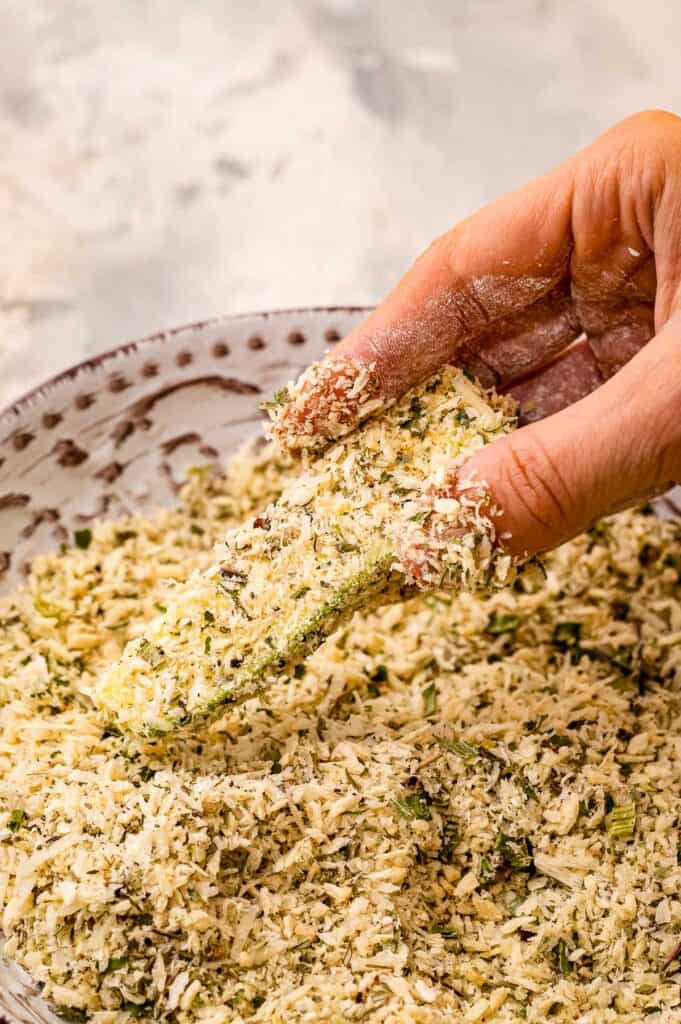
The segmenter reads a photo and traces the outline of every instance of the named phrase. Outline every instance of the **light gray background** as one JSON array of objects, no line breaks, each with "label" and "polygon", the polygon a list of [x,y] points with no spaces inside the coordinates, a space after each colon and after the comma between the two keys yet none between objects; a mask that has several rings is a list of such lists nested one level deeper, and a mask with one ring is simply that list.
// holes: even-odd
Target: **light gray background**
[{"label": "light gray background", "polygon": [[156,329],[217,314],[302,304],[368,303],[379,299],[432,236],[495,195],[548,168],[629,112],[652,105],[681,110],[681,5],[673,0],[423,0],[413,4],[398,0],[0,0],[0,405],[75,360]]}]

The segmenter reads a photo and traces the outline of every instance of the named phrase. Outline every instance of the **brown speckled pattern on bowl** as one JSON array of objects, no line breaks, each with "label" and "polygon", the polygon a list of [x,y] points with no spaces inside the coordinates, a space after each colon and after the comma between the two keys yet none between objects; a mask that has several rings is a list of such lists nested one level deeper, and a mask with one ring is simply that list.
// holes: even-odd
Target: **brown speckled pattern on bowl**
[{"label": "brown speckled pattern on bowl", "polygon": [[[74,531],[98,517],[115,518],[133,512],[171,505],[188,466],[220,460],[260,430],[259,402],[299,372],[354,326],[367,311],[357,308],[294,310],[221,319],[184,327],[135,342],[82,364],[49,381],[0,414],[0,593],[16,585],[34,555],[70,541]],[[39,997],[27,976],[15,966],[0,958],[0,1020],[10,1024],[54,1024],[58,1019]],[[681,504],[667,497],[658,504],[663,515],[680,511]]]}]

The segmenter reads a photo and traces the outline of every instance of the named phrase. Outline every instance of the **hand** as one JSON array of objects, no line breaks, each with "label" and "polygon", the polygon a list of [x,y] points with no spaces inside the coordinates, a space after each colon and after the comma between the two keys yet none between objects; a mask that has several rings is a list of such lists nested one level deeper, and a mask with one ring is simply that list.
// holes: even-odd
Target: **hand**
[{"label": "hand", "polygon": [[[393,399],[448,360],[468,368],[485,384],[512,391],[520,403],[522,429],[484,449],[465,469],[474,469],[504,511],[503,529],[513,534],[508,546],[513,553],[532,553],[552,547],[589,526],[598,516],[651,495],[681,477],[681,119],[664,112],[644,112],[625,120],[562,166],[494,202],[434,241],[385,301],[327,357],[326,370],[307,386],[287,414],[291,431],[302,416],[321,434],[337,435],[379,400]],[[356,364],[370,368],[369,402],[339,423],[332,414],[336,373],[356,373]]]}]

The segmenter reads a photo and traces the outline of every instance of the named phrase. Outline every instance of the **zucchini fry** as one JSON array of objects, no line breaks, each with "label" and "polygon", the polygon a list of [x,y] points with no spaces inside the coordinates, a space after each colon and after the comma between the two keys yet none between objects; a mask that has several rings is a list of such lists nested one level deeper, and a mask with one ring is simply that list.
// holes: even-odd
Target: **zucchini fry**
[{"label": "zucchini fry", "polygon": [[307,453],[301,474],[265,512],[230,533],[217,549],[215,565],[171,589],[165,613],[148,624],[144,637],[129,642],[120,660],[101,677],[97,689],[98,705],[119,726],[149,739],[217,717],[223,707],[251,698],[317,648],[350,615],[405,596],[419,586],[482,586],[504,583],[512,570],[510,559],[496,545],[484,487],[452,498],[451,485],[458,465],[482,445],[508,432],[515,420],[507,400],[486,396],[459,371],[448,367],[318,455]]}]

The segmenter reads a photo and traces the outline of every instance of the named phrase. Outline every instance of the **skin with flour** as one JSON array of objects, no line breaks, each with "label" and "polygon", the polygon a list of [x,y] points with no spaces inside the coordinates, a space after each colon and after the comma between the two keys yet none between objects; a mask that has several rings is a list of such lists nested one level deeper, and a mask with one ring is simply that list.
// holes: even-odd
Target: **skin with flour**
[{"label": "skin with flour", "polygon": [[[671,114],[652,110],[627,119],[555,170],[494,202],[436,239],[385,301],[334,350],[332,359],[374,368],[373,398],[391,401],[447,360],[467,367],[482,381],[513,392],[527,426],[477,455],[472,463],[481,479],[485,479],[512,535],[511,550],[533,552],[549,548],[584,529],[599,516],[661,490],[681,477],[681,245],[681,119]],[[315,432],[337,437],[337,426],[330,417],[335,397],[327,373],[310,382],[282,428],[295,444],[303,424],[313,422]]]}]

